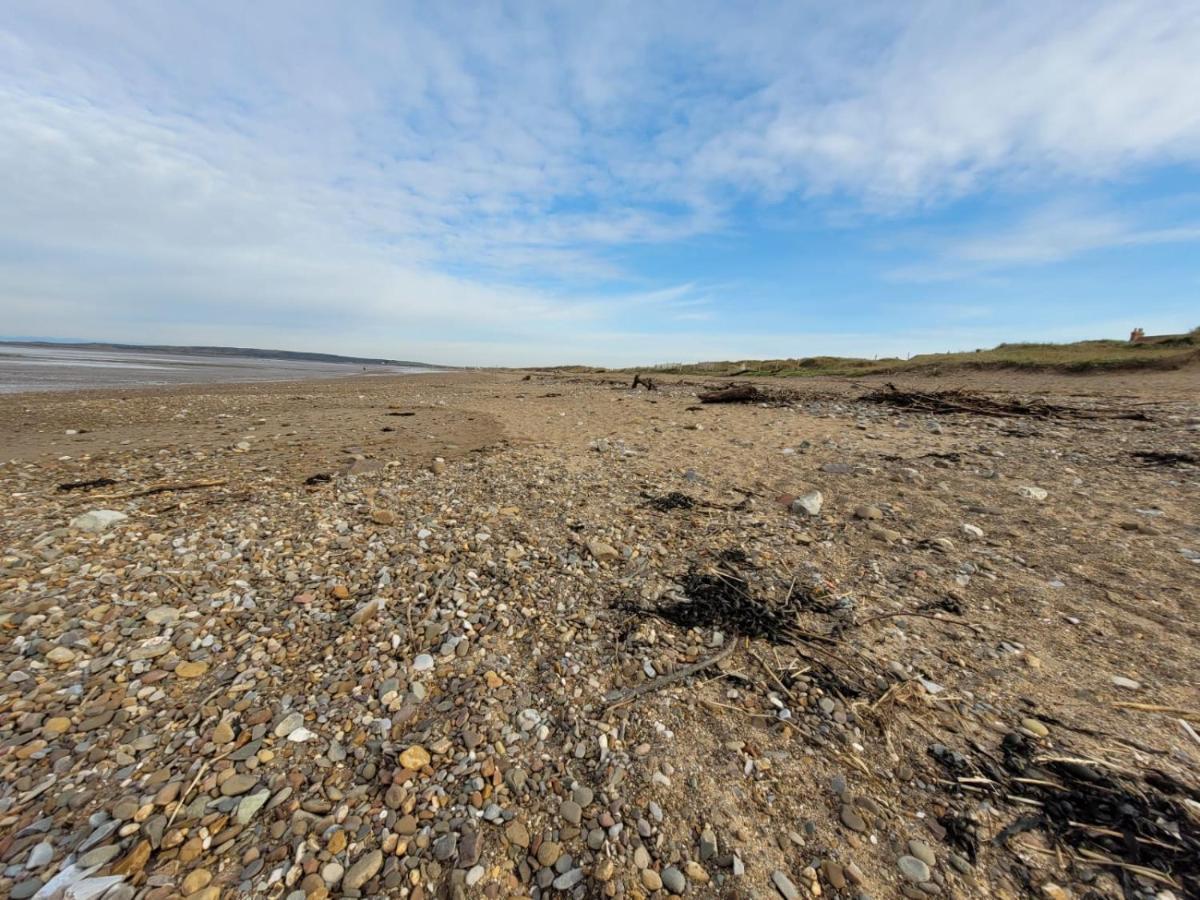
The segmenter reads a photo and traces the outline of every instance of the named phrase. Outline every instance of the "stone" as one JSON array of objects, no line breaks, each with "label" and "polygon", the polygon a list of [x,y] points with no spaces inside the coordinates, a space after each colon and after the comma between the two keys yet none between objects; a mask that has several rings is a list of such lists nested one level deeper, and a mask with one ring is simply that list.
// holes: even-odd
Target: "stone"
[{"label": "stone", "polygon": [[374,523],[381,525],[392,525],[396,523],[397,519],[396,514],[389,510],[376,508],[371,510],[371,518]]},{"label": "stone", "polygon": [[1048,736],[1049,731],[1046,725],[1036,719],[1030,718],[1021,718],[1021,725],[1026,731],[1038,737],[1043,738]]},{"label": "stone", "polygon": [[399,762],[404,768],[417,771],[421,770],[431,762],[431,757],[428,751],[423,747],[419,745],[413,745],[404,750],[399,756]]},{"label": "stone", "polygon": [[379,872],[383,863],[383,855],[381,850],[375,849],[361,856],[346,872],[342,879],[342,891],[358,891]]},{"label": "stone", "polygon": [[811,516],[816,516],[820,515],[823,505],[824,499],[822,493],[818,490],[812,490],[796,497],[791,504],[791,509],[793,513],[802,513]]},{"label": "stone", "polygon": [[684,893],[687,885],[685,876],[679,869],[674,866],[667,866],[661,873],[661,880],[664,887],[672,893],[679,895]]},{"label": "stone", "polygon": [[412,667],[415,672],[425,672],[430,671],[434,668],[435,662],[434,658],[428,654],[419,654],[413,661]]},{"label": "stone", "polygon": [[155,625],[165,625],[174,624],[180,620],[180,611],[174,607],[166,606],[157,606],[147,611],[145,617],[148,622]]},{"label": "stone", "polygon": [[144,839],[138,843],[120,860],[112,866],[110,871],[112,875],[119,875],[132,876],[141,872],[149,859],[152,849],[150,842]]},{"label": "stone", "polygon": [[913,839],[907,842],[907,846],[910,854],[923,862],[932,869],[936,864],[936,858],[932,849],[924,841]]},{"label": "stone", "polygon": [[1135,680],[1122,676],[1113,676],[1111,682],[1114,686],[1130,690],[1137,690],[1141,688],[1141,684]]},{"label": "stone", "polygon": [[271,795],[270,790],[265,789],[250,795],[244,796],[239,803],[235,815],[236,822],[241,825],[247,825],[251,820],[267,802]]},{"label": "stone", "polygon": [[867,825],[861,814],[850,804],[843,804],[840,810],[840,821],[849,829],[856,832],[863,833],[867,831]]},{"label": "stone", "polygon": [[598,561],[604,562],[615,561],[619,558],[620,554],[616,549],[609,544],[599,540],[591,539],[586,542],[587,550],[592,557]]},{"label": "stone", "polygon": [[644,887],[651,892],[660,890],[664,885],[659,874],[650,868],[641,869],[641,880]]},{"label": "stone", "polygon": [[185,895],[189,895],[206,887],[212,880],[213,876],[211,872],[204,868],[197,868],[188,873],[184,878],[181,884],[182,891]]},{"label": "stone", "polygon": [[118,511],[103,509],[95,509],[70,519],[69,527],[79,530],[92,533],[101,533],[117,523],[126,520],[129,516]]},{"label": "stone", "polygon": [[904,878],[915,883],[921,883],[929,881],[931,877],[930,867],[923,860],[911,855],[903,855],[897,860],[897,864]]},{"label": "stone", "polygon": [[528,848],[530,841],[530,836],[526,827],[520,821],[514,820],[505,828],[505,838],[512,844],[524,848]]},{"label": "stone", "polygon": [[787,875],[782,870],[777,870],[772,873],[771,878],[772,883],[782,897],[786,900],[799,900],[800,894],[797,888]]},{"label": "stone", "polygon": [[862,505],[855,508],[854,513],[855,518],[866,520],[878,520],[883,518],[883,512],[878,507],[867,505]]},{"label": "stone", "polygon": [[41,868],[48,864],[54,857],[54,848],[52,844],[46,841],[42,841],[34,846],[29,855],[24,866],[28,870],[36,870]]},{"label": "stone", "polygon": [[555,878],[553,882],[553,886],[556,890],[563,891],[569,890],[583,880],[584,872],[582,868],[573,868]]},{"label": "stone", "polygon": [[582,818],[582,811],[579,804],[571,800],[566,800],[560,806],[560,816],[572,825],[579,825]]},{"label": "stone", "polygon": [[256,775],[245,773],[236,773],[221,784],[220,789],[221,794],[228,797],[237,796],[247,793],[258,783],[258,779]]},{"label": "stone", "polygon": [[383,610],[385,603],[383,597],[377,597],[372,599],[355,611],[350,618],[351,623],[355,625],[360,625],[375,618]]},{"label": "stone", "polygon": [[1038,501],[1044,501],[1048,496],[1048,491],[1042,488],[1034,486],[1022,486],[1018,488],[1018,492],[1021,496]]},{"label": "stone", "polygon": [[42,727],[43,733],[49,736],[57,736],[65,733],[70,730],[72,724],[70,719],[66,717],[54,717],[47,720]]},{"label": "stone", "polygon": [[57,665],[67,665],[73,662],[76,658],[76,653],[67,647],[60,646],[56,646],[47,652],[46,657],[48,661]]},{"label": "stone", "polygon": [[209,665],[205,662],[196,662],[186,661],[178,664],[175,670],[176,677],[188,679],[200,677],[206,673]]},{"label": "stone", "polygon": [[273,730],[274,735],[280,738],[284,738],[296,729],[302,726],[304,721],[303,715],[299,712],[293,711],[280,720]]},{"label": "stone", "polygon": [[222,719],[214,729],[212,739],[215,744],[225,744],[231,742],[235,737],[232,725],[228,719]]}]

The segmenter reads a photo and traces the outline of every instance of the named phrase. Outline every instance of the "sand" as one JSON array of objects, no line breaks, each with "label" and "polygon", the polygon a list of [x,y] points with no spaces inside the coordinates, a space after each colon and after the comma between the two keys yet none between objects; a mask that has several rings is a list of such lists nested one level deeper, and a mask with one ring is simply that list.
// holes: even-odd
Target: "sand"
[{"label": "sand", "polygon": [[[904,384],[1042,397],[1096,417],[1041,419],[915,414],[857,400],[879,383],[825,379],[774,383],[800,394],[789,406],[699,405],[700,382],[662,378],[659,391],[630,390],[624,377],[485,373],[21,395],[0,398],[1,626],[12,641],[0,651],[0,891],[30,894],[89,847],[112,848],[98,871],[152,897],[245,895],[277,881],[306,896],[527,896],[532,892],[618,896],[928,895],[1013,897],[1195,892],[1199,729],[1200,470],[1191,464],[1149,465],[1136,452],[1200,453],[1200,380],[1195,372],[1103,377],[983,375]],[[1104,835],[1125,827],[1085,799],[1129,788],[1157,803],[1139,843]],[[1000,842],[1002,829],[1067,797],[1092,832],[1054,816]],[[667,610],[732,584],[731,606],[675,624]],[[126,516],[95,533],[68,523],[94,508]],[[756,627],[755,603],[787,620],[786,635]],[[1080,760],[1101,787],[1072,794],[1079,773],[1057,760]],[[58,485],[100,478],[112,483],[63,491]]]}]

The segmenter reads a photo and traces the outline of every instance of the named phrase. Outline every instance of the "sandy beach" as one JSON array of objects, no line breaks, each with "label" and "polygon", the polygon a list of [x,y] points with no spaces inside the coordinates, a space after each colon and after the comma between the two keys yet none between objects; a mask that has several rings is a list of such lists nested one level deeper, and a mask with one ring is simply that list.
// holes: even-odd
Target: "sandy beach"
[{"label": "sandy beach", "polygon": [[[780,404],[702,405],[703,381],[664,377],[655,391],[631,390],[627,377],[461,373],[0,396],[0,783],[0,895],[28,898],[73,864],[136,889],[137,897],[302,896],[917,897],[1193,896],[1200,889],[1195,798],[1185,788],[1199,760],[1200,378],[1189,371],[1119,376],[962,375],[950,383],[910,378],[899,387],[929,392],[950,387],[1055,404],[1048,417],[929,413],[860,399],[883,383],[813,378],[761,383],[795,395]],[[1102,832],[1124,813],[1142,820],[1146,842],[1127,847]]]}]

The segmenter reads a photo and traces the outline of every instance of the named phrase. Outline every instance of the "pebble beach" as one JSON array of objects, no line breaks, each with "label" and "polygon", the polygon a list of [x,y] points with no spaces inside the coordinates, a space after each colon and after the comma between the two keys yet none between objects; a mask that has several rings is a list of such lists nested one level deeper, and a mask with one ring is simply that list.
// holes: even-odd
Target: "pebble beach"
[{"label": "pebble beach", "polygon": [[[622,376],[503,372],[9,394],[0,407],[0,895],[21,898],[630,897],[1196,897],[1200,781],[1200,599],[1200,376],[1187,371],[1120,376],[964,375],[954,386],[997,395],[1046,398],[1081,415],[1042,417],[936,414],[862,400],[869,385],[831,378],[788,382],[786,403],[700,404],[704,384],[666,377],[646,391]],[[1133,797],[1144,843],[1123,840],[1119,815],[1088,796]]]}]

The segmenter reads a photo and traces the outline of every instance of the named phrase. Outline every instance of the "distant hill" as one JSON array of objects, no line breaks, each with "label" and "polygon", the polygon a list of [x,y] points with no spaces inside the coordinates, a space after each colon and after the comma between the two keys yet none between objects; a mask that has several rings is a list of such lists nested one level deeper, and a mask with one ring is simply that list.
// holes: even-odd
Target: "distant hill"
[{"label": "distant hill", "polygon": [[76,349],[157,352],[188,356],[233,356],[237,357],[296,361],[445,369],[450,367],[420,362],[389,359],[344,356],[332,354],[254,348],[202,346],[149,345],[40,339],[28,340],[16,338],[0,340],[0,345],[6,345],[57,348],[67,347]]}]

